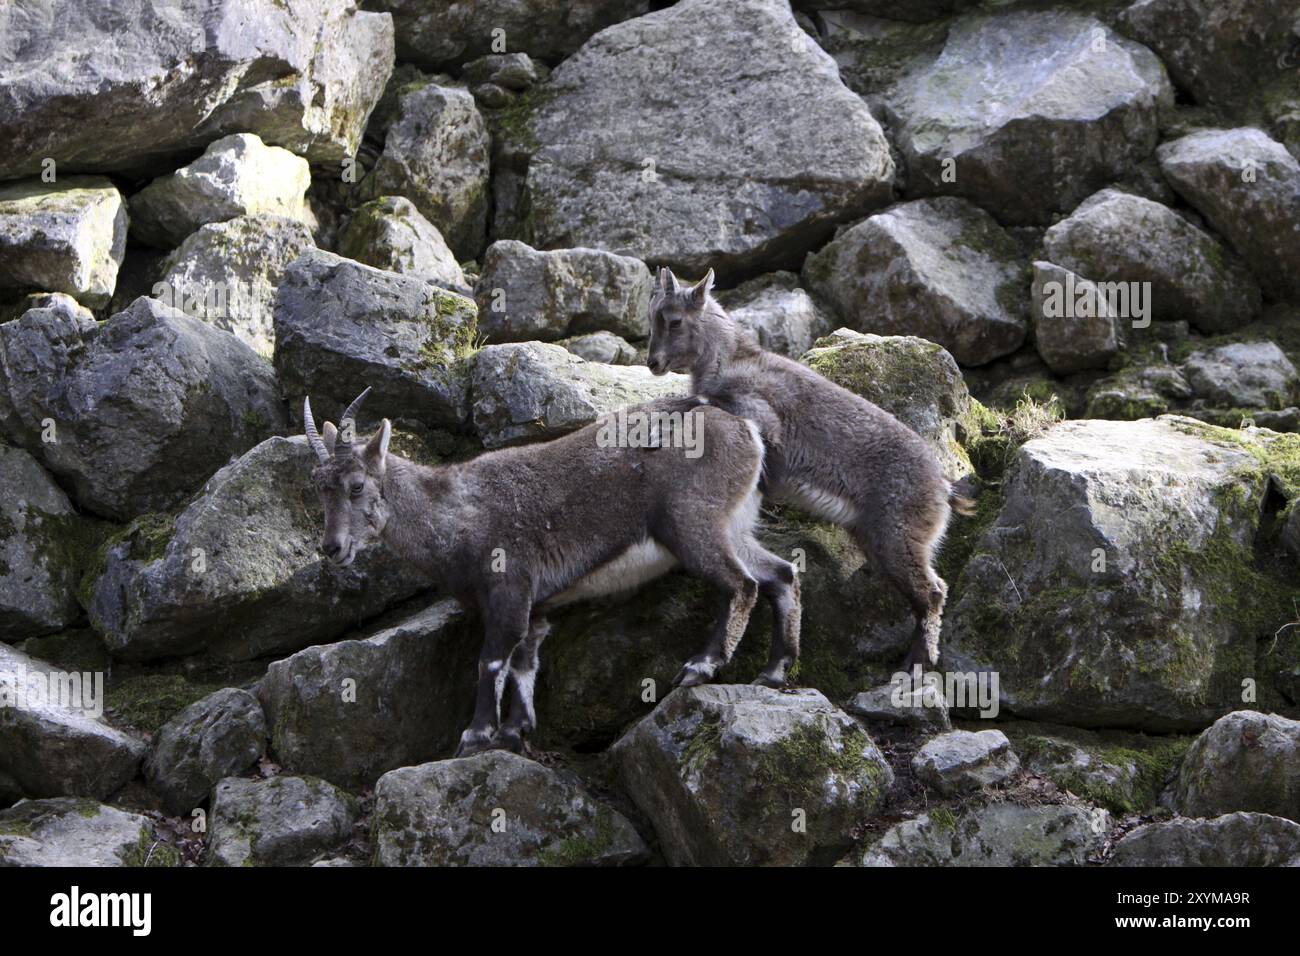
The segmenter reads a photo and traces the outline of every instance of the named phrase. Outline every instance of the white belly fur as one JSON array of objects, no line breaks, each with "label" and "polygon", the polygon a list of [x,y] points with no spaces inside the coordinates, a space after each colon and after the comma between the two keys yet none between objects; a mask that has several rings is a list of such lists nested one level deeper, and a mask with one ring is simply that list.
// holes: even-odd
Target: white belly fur
[{"label": "white belly fur", "polygon": [[782,497],[798,507],[823,520],[842,525],[852,524],[858,517],[858,509],[845,498],[822,490],[807,484],[802,484],[797,486],[787,488]]},{"label": "white belly fur", "polygon": [[658,542],[647,538],[592,571],[565,590],[544,602],[548,608],[617,593],[633,590],[673,569],[678,563],[676,558]]}]

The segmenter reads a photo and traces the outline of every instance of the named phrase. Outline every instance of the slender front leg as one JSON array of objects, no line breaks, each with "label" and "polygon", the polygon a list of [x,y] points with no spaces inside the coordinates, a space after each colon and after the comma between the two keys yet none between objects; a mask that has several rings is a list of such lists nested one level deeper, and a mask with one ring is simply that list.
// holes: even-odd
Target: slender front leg
[{"label": "slender front leg", "polygon": [[501,699],[508,675],[507,660],[517,644],[524,640],[528,631],[532,598],[526,594],[504,594],[498,591],[481,601],[485,626],[485,639],[480,655],[478,671],[478,684],[475,713],[470,726],[463,732],[455,756],[468,756],[491,747],[500,718]]},{"label": "slender front leg", "polygon": [[498,745],[518,753],[523,751],[524,738],[537,726],[534,705],[534,691],[539,663],[538,651],[541,644],[549,634],[550,627],[545,618],[535,617],[531,622],[528,634],[514,649],[509,661],[509,678],[510,698],[508,715],[498,734]]}]

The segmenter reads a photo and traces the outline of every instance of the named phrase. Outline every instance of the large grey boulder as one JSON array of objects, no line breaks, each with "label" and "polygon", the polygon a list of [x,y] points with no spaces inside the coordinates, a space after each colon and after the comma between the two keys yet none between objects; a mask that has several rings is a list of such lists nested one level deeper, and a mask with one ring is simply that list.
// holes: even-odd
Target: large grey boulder
[{"label": "large grey boulder", "polygon": [[287,424],[270,363],[233,336],[149,298],[142,298],[101,325],[56,307],[34,310],[0,328],[0,407],[13,410],[0,420],[4,437],[31,450],[67,486],[80,506],[118,520],[175,505],[231,457]]},{"label": "large grey boulder", "polygon": [[11,641],[61,630],[81,617],[75,594],[81,571],[75,546],[80,538],[80,521],[67,497],[29,453],[0,443],[0,486],[6,490],[0,501],[0,641]]},{"label": "large grey boulder", "polygon": [[889,108],[908,173],[908,193],[914,195],[952,194],[969,198],[995,214],[1003,223],[1047,225],[1053,214],[1069,210],[1093,192],[1121,176],[1150,153],[1158,141],[1160,112],[1173,104],[1173,91],[1162,66],[1151,50],[1118,35],[1091,16],[1066,10],[1021,11],[963,17],[951,24],[943,50],[934,61],[903,79],[889,97]]},{"label": "large grey boulder", "polygon": [[961,364],[980,365],[1016,350],[1024,340],[1027,328],[1025,309],[1030,280],[1019,248],[989,214],[963,199],[940,197],[899,204],[847,228],[804,263],[803,276],[810,290],[825,299],[840,323],[861,332],[920,336],[944,346]]},{"label": "large grey boulder", "polygon": [[1125,320],[1112,305],[1112,297],[1099,285],[1053,263],[1040,260],[1034,262],[1031,289],[1031,317],[1034,329],[1034,347],[1051,371],[1064,375],[1090,368],[1106,368],[1125,342]]},{"label": "large grey boulder", "polygon": [[[1230,331],[1252,320],[1261,306],[1259,287],[1247,270],[1222,243],[1159,202],[1107,188],[1089,197],[1070,215],[1047,230],[1043,242],[1049,260],[1095,282],[1150,283],[1149,317],[1158,320],[1185,320],[1204,333]],[[1132,311],[1118,318],[1131,321],[1139,318]]]},{"label": "large grey boulder", "polygon": [[591,35],[609,25],[646,12],[649,0],[601,0],[576,4],[568,0],[478,0],[472,3],[429,3],[422,0],[373,0],[373,8],[391,12],[397,30],[399,58],[430,70],[456,66],[490,53],[501,53],[494,41],[500,36],[510,51],[520,51],[545,60],[559,60],[576,50]]},{"label": "large grey boulder", "polygon": [[913,772],[919,781],[946,796],[991,785],[1004,781],[1019,769],[1019,761],[1005,734],[998,730],[972,731],[954,730],[929,739],[918,751],[912,761]]},{"label": "large grey boulder", "polygon": [[516,228],[497,236],[523,239],[540,248],[597,247],[701,276],[709,266],[728,274],[791,265],[829,234],[835,223],[850,220],[889,200],[894,170],[885,136],[863,102],[841,83],[834,61],[799,28],[785,0],[686,0],[598,33],[507,113],[500,125],[503,163],[495,176],[496,209],[516,209]]},{"label": "large grey boulder", "polygon": [[918,687],[897,685],[889,683],[859,693],[844,706],[847,712],[868,721],[929,731],[946,732],[952,729],[946,698],[937,686],[926,684]]},{"label": "large grey boulder", "polygon": [[972,472],[971,462],[958,440],[958,428],[965,423],[972,409],[970,394],[955,360],[942,346],[913,336],[880,336],[841,329],[820,340],[802,358],[802,362],[824,377],[888,411],[919,434],[932,449],[948,477],[955,479]]},{"label": "large grey boulder", "polygon": [[266,721],[259,703],[249,692],[235,688],[225,688],[195,702],[170,719],[158,733],[144,767],[146,778],[152,790],[160,795],[167,810],[173,814],[184,816],[207,799],[212,787],[223,778],[247,771],[266,749]]},{"label": "large grey boulder", "polygon": [[888,764],[865,730],[815,690],[779,691],[753,685],[707,685],[674,691],[615,744],[611,752],[628,793],[654,827],[666,857],[672,865],[793,865],[829,861],[850,842],[852,827],[879,807],[894,778]]},{"label": "large grey boulder", "polygon": [[169,305],[236,336],[260,354],[270,359],[275,349],[273,310],[276,292],[289,264],[315,244],[308,226],[298,220],[276,215],[244,216],[199,227],[161,264],[162,276],[152,288],[153,295]]},{"label": "large grey boulder", "polygon": [[1300,374],[1285,353],[1273,342],[1258,341],[1233,343],[1196,352],[1189,356],[1181,368],[1196,395],[1213,405],[1226,408],[1247,408],[1280,409],[1294,405],[1300,398]]},{"label": "large grey boulder", "polygon": [[1235,812],[1212,819],[1180,819],[1143,825],[1127,833],[1116,844],[1108,865],[1131,867],[1250,867],[1277,866],[1300,867],[1300,823],[1262,813]]},{"label": "large grey boulder", "polygon": [[1005,504],[995,523],[977,540],[945,616],[944,662],[947,669],[998,671],[1002,706],[1021,716],[1083,726],[1121,726],[1157,731],[1202,728],[1240,698],[1242,681],[1255,673],[1255,645],[1261,628],[1277,627],[1236,603],[1261,588],[1254,569],[1254,541],[1270,480],[1256,458],[1282,437],[1268,431],[1232,432],[1167,415],[1159,419],[1125,422],[1093,420],[1061,423],[1019,449],[1005,488]]},{"label": "large grey boulder", "polygon": [[400,196],[386,196],[366,203],[356,210],[339,237],[337,250],[340,255],[377,268],[410,275],[444,286],[459,290],[466,287],[466,277],[439,230],[423,216],[410,200]]},{"label": "large grey boulder", "polygon": [[0,793],[12,788],[8,796],[49,797],[66,795],[105,798],[135,777],[145,753],[145,744],[107,725],[96,712],[104,706],[102,672],[97,684],[93,674],[63,672],[0,642],[0,699],[5,699],[5,706],[0,706]]},{"label": "large grey boulder", "polygon": [[1120,28],[1153,49],[1164,62],[1176,84],[1188,91],[1197,103],[1225,107],[1239,107],[1259,82],[1274,79],[1294,37],[1295,5],[1287,0],[1138,0],[1121,13]]},{"label": "large grey boulder", "polygon": [[485,123],[471,94],[466,88],[423,80],[401,87],[396,104],[397,114],[384,133],[383,151],[361,185],[361,194],[370,199],[397,194],[410,200],[423,216],[441,232],[453,252],[461,259],[477,258],[485,242],[488,206],[490,140]]},{"label": "large grey boulder", "polygon": [[648,312],[653,283],[649,270],[640,260],[593,249],[568,249],[541,252],[515,240],[501,240],[489,246],[475,290],[480,319],[479,328],[489,342],[535,341],[550,341],[587,332],[608,331],[632,340],[648,336]]},{"label": "large grey boulder", "polygon": [[374,415],[412,419],[432,427],[457,427],[468,418],[468,362],[476,332],[476,309],[473,301],[415,277],[374,268],[319,250],[309,250],[288,267],[275,301],[276,367],[281,388],[297,408],[303,395],[310,395],[317,416],[333,419],[366,387],[373,388],[367,407]]},{"label": "large grey boulder", "polygon": [[220,781],[212,791],[208,864],[215,866],[286,866],[306,864],[335,850],[349,838],[360,809],[356,798],[332,785],[314,778],[281,775],[261,780],[252,780],[234,777]]},{"label": "large grey boulder", "polygon": [[633,365],[639,363],[640,356],[636,347],[622,338],[609,332],[594,332],[559,340],[558,344],[573,354],[589,362],[598,362],[614,365]]},{"label": "large grey boulder", "polygon": [[572,777],[515,754],[489,750],[468,758],[441,761],[393,770],[383,776],[375,787],[374,840],[377,864],[385,866],[614,866],[645,862],[649,852],[637,832],[621,814],[589,795]]},{"label": "large grey boulder", "polygon": [[163,248],[172,248],[201,226],[243,216],[272,215],[303,221],[311,221],[305,195],[311,181],[308,161],[283,148],[266,146],[260,138],[251,134],[236,134],[211,142],[199,158],[169,175],[158,178],[130,198],[132,239]]},{"label": "large grey boulder", "polygon": [[534,342],[484,346],[474,355],[472,378],[472,414],[475,431],[489,449],[528,440],[554,437],[589,424],[605,413],[664,396],[687,394],[688,377],[676,374],[654,377],[645,366],[615,366],[586,361],[558,345]]},{"label": "large grey boulder", "polygon": [[128,222],[127,207],[116,187],[103,177],[71,176],[49,184],[34,180],[0,186],[0,287],[68,293],[92,308],[107,305],[113,294],[119,267],[124,257]]},{"label": "large grey boulder", "polygon": [[1300,823],[1300,722],[1277,715],[1242,709],[1221,717],[1194,742],[1183,760],[1175,792],[1175,805],[1180,812],[1188,816],[1209,817],[1236,811],[1254,811],[1284,817]]},{"label": "large grey boulder", "polygon": [[160,172],[175,160],[193,155],[213,140],[232,133],[252,133],[320,163],[336,163],[355,153],[367,119],[393,64],[393,25],[387,15],[357,11],[355,2],[324,4],[307,0],[183,0],[163,6],[147,0],[73,0],[56,15],[34,15],[35,8],[10,8],[0,13],[6,43],[0,50],[0,138],[8,145],[0,164],[0,179],[39,173],[45,160],[55,160],[60,177],[66,171]]},{"label": "large grey boulder", "polygon": [[1201,130],[1160,146],[1157,152],[1161,170],[1175,190],[1231,243],[1268,293],[1281,298],[1300,298],[1300,162],[1282,145],[1256,128]]},{"label": "large grey boulder", "polygon": [[389,769],[421,763],[451,751],[471,716],[480,635],[473,625],[467,626],[458,604],[447,599],[358,637],[310,647],[272,664],[256,690],[268,718],[274,758],[289,771],[310,774],[353,789],[369,786]]},{"label": "large grey boulder", "polygon": [[[156,865],[159,861],[150,857],[154,830],[148,818],[89,800],[66,797],[26,801],[0,812],[0,867],[112,867]],[[168,857],[175,859],[175,850]]]},{"label": "large grey boulder", "polygon": [[1021,806],[1007,801],[969,809],[957,816],[933,811],[895,825],[865,851],[861,865],[875,867],[922,866],[1083,866],[1102,850],[1111,819],[1105,810],[1073,805]]},{"label": "large grey boulder", "polygon": [[192,502],[175,517],[161,516],[148,528],[137,521],[123,538],[108,543],[101,571],[88,586],[90,618],[118,658],[145,660],[201,653],[222,659],[244,660],[288,652],[344,634],[350,627],[421,589],[424,583],[379,548],[366,550],[346,569],[329,564],[317,550],[324,523],[319,496],[309,477],[316,460],[303,437],[267,439],[216,473]]},{"label": "large grey boulder", "polygon": [[777,272],[751,280],[730,291],[718,294],[718,299],[735,321],[754,332],[763,348],[791,358],[798,358],[811,347],[815,341],[833,331],[833,323],[798,284],[798,277],[792,273]]}]

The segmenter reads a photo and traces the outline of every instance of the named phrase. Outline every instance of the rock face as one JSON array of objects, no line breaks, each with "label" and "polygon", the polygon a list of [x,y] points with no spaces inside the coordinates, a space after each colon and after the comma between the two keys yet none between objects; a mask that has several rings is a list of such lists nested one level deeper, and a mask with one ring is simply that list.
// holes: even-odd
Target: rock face
[{"label": "rock face", "polygon": [[956,730],[938,736],[926,742],[913,758],[912,767],[918,780],[946,795],[988,786],[1005,780],[1019,769],[1019,761],[1004,733],[996,730],[975,732]]},{"label": "rock face", "polygon": [[755,332],[762,348],[796,359],[809,349],[816,340],[832,332],[832,323],[803,289],[798,287],[798,277],[791,273],[778,272],[752,280],[727,293],[720,294],[719,301],[735,321]]},{"label": "rock face", "polygon": [[361,186],[362,193],[371,198],[393,195],[405,196],[440,231],[455,254],[462,259],[476,258],[484,245],[487,221],[490,143],[487,128],[471,94],[463,87],[421,81],[402,87],[397,102],[397,116],[385,132],[383,152]]},{"label": "rock face", "polygon": [[150,848],[153,830],[147,817],[86,800],[56,798],[23,802],[7,810],[0,811],[0,866],[39,867],[116,867],[143,864]]},{"label": "rock face", "polygon": [[528,94],[528,103],[514,108],[502,152],[515,160],[514,176],[498,176],[497,208],[520,208],[530,227],[507,235],[543,248],[592,247],[632,256],[700,276],[709,266],[727,274],[791,264],[827,235],[835,223],[852,219],[889,200],[894,171],[885,137],[864,103],[841,84],[834,61],[801,32],[784,0],[689,0],[601,31]]},{"label": "rock face", "polygon": [[248,132],[321,163],[335,163],[352,154],[393,64],[393,26],[386,15],[358,12],[352,2],[324,5],[308,0],[187,0],[161,7],[145,0],[75,0],[58,16],[18,14],[5,20],[8,44],[0,65],[0,138],[9,145],[0,164],[0,179],[40,172],[45,158],[56,160],[58,171],[154,172],[226,134]]},{"label": "rock face", "polygon": [[900,335],[917,335],[942,345],[962,364],[979,365],[1018,349],[1027,331],[1024,310],[1029,281],[1018,247],[987,213],[961,199],[942,197],[898,204],[847,229],[805,263],[803,274],[810,290],[826,299],[841,323],[858,331]]},{"label": "rock face", "polygon": [[340,635],[353,624],[418,591],[424,585],[380,550],[367,550],[348,568],[336,568],[321,558],[317,546],[323,527],[322,508],[309,474],[316,460],[302,436],[264,441],[214,475],[197,498],[174,518],[158,517],[151,527],[139,527],[107,547],[102,571],[90,586],[89,616],[118,658],[145,660],[200,653],[231,661],[289,652]]},{"label": "rock face", "polygon": [[208,863],[217,866],[284,866],[305,864],[337,848],[348,838],[359,811],[357,801],[349,794],[323,781],[305,777],[277,776],[263,780],[229,778],[218,783],[213,792]]},{"label": "rock face", "polygon": [[236,336],[261,355],[272,357],[274,350],[273,308],[276,292],[289,264],[314,244],[310,231],[304,223],[278,215],[245,216],[198,227],[162,265],[160,284],[153,287],[154,295],[169,305]]},{"label": "rock face", "polygon": [[[1260,309],[1260,290],[1250,274],[1221,243],[1161,203],[1108,188],[1088,198],[1070,216],[1048,229],[1043,240],[1048,259],[1095,282],[1150,283],[1150,317],[1159,320],[1186,320],[1205,333],[1229,331],[1249,322]],[[1125,320],[1140,318],[1132,308],[1116,317]]]},{"label": "rock face", "polygon": [[475,353],[472,379],[473,425],[486,447],[494,448],[532,439],[551,438],[593,422],[603,413],[663,396],[687,393],[688,376],[673,374],[655,377],[643,366],[621,367],[585,361],[557,345],[528,342],[488,346]]},{"label": "rock face", "polygon": [[1116,34],[1090,16],[1062,10],[1024,11],[965,17],[953,23],[940,56],[903,80],[888,100],[908,174],[908,192],[915,195],[950,194],[971,198],[1009,224],[1050,224],[1052,213],[1063,213],[1149,155],[1157,142],[1160,110],[1173,106],[1172,88],[1158,59],[1146,48]]},{"label": "rock face", "polygon": [[471,715],[480,634],[467,626],[455,601],[442,601],[367,636],[310,647],[271,665],[257,690],[269,720],[274,758],[289,771],[319,776],[341,786],[357,789],[371,785],[388,770],[424,762],[452,750]]},{"label": "rock face", "polygon": [[95,699],[96,687],[92,674],[65,674],[0,642],[0,699],[16,696],[16,706],[0,706],[0,793],[10,786],[18,790],[13,796],[45,797],[64,796],[107,797],[135,776],[146,751],[143,744],[102,722],[94,713],[95,705],[102,708],[104,699]]},{"label": "rock face", "polygon": [[611,866],[645,862],[649,853],[637,832],[623,816],[592,797],[570,777],[521,756],[501,751],[489,751],[467,758],[442,761],[393,770],[382,777],[376,787],[374,838],[377,864],[385,866]]},{"label": "rock face", "polygon": [[426,281],[460,290],[466,286],[465,276],[439,230],[423,216],[409,200],[400,196],[389,196],[370,201],[356,210],[339,239],[338,254],[370,266],[417,277]]},{"label": "rock face", "polygon": [[561,0],[489,0],[472,3],[430,4],[414,0],[374,0],[374,7],[391,13],[397,29],[399,58],[432,70],[455,66],[499,50],[492,45],[499,29],[510,50],[549,60],[559,59],[575,51],[589,36],[611,24],[646,12],[648,0],[612,0],[575,4]]},{"label": "rock face", "polygon": [[1110,821],[1106,810],[1067,805],[1021,806],[1010,803],[997,803],[967,811],[956,818],[931,812],[893,826],[863,855],[863,866],[1081,866],[1101,850]]},{"label": "rock face", "polygon": [[1294,405],[1300,395],[1300,374],[1285,353],[1272,342],[1240,342],[1193,353],[1183,365],[1183,371],[1196,395],[1218,407],[1280,409]]},{"label": "rock face", "polygon": [[122,196],[109,180],[99,177],[73,176],[48,184],[35,180],[0,186],[0,287],[68,293],[92,308],[107,305],[112,296],[125,251],[128,217]]},{"label": "rock face", "polygon": [[276,366],[281,388],[298,406],[303,395],[311,396],[316,416],[334,419],[366,387],[373,388],[367,407],[371,413],[395,419],[408,418],[432,427],[455,427],[464,423],[468,414],[468,372],[465,361],[471,351],[476,331],[476,309],[472,301],[414,277],[380,270],[318,250],[310,250],[289,266],[275,303]]},{"label": "rock face", "polygon": [[1216,230],[1225,236],[1255,274],[1265,291],[1279,298],[1300,298],[1300,183],[1300,163],[1282,145],[1254,127],[1224,130],[1201,130],[1160,146],[1157,152],[1161,170],[1178,194],[1201,213]]},{"label": "rock face", "polygon": [[1124,322],[1112,308],[1110,299],[1098,285],[1050,262],[1034,261],[1031,291],[1035,348],[1049,368],[1058,374],[1067,374],[1090,368],[1105,368],[1124,343]]},{"label": "rock face", "polygon": [[164,805],[170,813],[183,816],[206,800],[212,787],[221,779],[247,771],[264,751],[267,739],[265,719],[259,702],[249,692],[227,687],[196,702],[183,710],[164,725],[145,764],[145,774],[151,788],[163,798]]},{"label": "rock face", "polygon": [[801,361],[831,381],[880,406],[917,432],[931,446],[948,476],[954,479],[971,472],[971,464],[957,439],[957,427],[971,412],[971,399],[956,362],[943,347],[917,337],[864,335],[843,328],[816,343]]},{"label": "rock face", "polygon": [[638,350],[624,339],[609,332],[595,332],[560,340],[558,344],[573,354],[589,362],[598,362],[614,365],[632,365],[639,364]]},{"label": "rock face", "polygon": [[1280,437],[1265,431],[1242,435],[1240,445],[1190,418],[1165,417],[1135,422],[1082,421],[1064,423],[1021,447],[1006,487],[1006,502],[996,522],[976,544],[945,617],[945,667],[998,670],[1002,705],[1019,715],[1083,726],[1122,726],[1151,730],[1200,729],[1240,696],[1241,681],[1254,673],[1256,631],[1276,628],[1233,603],[1232,595],[1251,594],[1262,585],[1253,577],[1253,544],[1268,480],[1253,454]]},{"label": "rock face", "polygon": [[79,521],[67,497],[29,453],[0,444],[0,486],[6,490],[0,501],[0,641],[11,641],[61,630],[81,617],[75,594],[81,574],[69,545],[76,541]]},{"label": "rock face", "polygon": [[944,732],[951,730],[951,720],[944,695],[934,686],[927,685],[917,688],[897,689],[894,684],[886,684],[857,694],[846,706],[847,712],[870,721]]},{"label": "rock face", "polygon": [[1176,790],[1176,807],[1187,816],[1209,817],[1236,811],[1252,811],[1284,817],[1300,823],[1300,722],[1275,715],[1243,710],[1228,714],[1218,720],[1195,741],[1184,758]]},{"label": "rock face", "polygon": [[591,249],[570,249],[540,252],[519,241],[503,240],[489,246],[475,292],[480,318],[479,328],[491,343],[535,340],[550,341],[586,332],[607,331],[633,340],[648,336],[648,315],[653,279],[641,260]]},{"label": "rock face", "polygon": [[131,233],[134,240],[164,248],[174,247],[201,226],[240,217],[265,214],[300,220],[310,217],[304,197],[311,180],[308,162],[284,148],[266,146],[258,136],[238,133],[212,142],[197,160],[167,176],[158,178],[130,198]]},{"label": "rock face", "polygon": [[[0,328],[0,406],[14,410],[0,422],[6,438],[29,449],[70,488],[79,505],[109,517],[123,519],[176,504],[223,463],[287,423],[269,363],[231,335],[146,297],[101,325],[56,307],[34,310]],[[54,422],[54,440],[46,441],[50,421]]]},{"label": "rock face", "polygon": [[1204,866],[1223,867],[1300,866],[1300,824],[1267,814],[1238,812],[1224,815],[1212,820],[1179,819],[1163,823],[1153,823],[1138,827],[1117,842],[1109,863],[1113,866],[1174,867]]},{"label": "rock face", "polygon": [[1120,17],[1123,30],[1153,49],[1159,55],[1177,84],[1189,92],[1197,103],[1237,107],[1258,81],[1274,77],[1292,35],[1295,7],[1286,0],[1139,0],[1127,8]]},{"label": "rock face", "polygon": [[894,778],[889,766],[868,735],[848,716],[831,705],[821,693],[810,689],[786,693],[752,685],[708,685],[674,691],[611,750],[628,792],[653,825],[669,862],[674,865],[791,865],[834,859],[854,821],[875,811]]}]

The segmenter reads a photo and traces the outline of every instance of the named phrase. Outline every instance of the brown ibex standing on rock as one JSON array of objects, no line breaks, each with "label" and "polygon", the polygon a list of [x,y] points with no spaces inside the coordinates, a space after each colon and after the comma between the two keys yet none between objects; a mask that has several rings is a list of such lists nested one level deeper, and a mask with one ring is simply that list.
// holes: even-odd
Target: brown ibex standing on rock
[{"label": "brown ibex standing on rock", "polygon": [[653,373],[689,372],[697,398],[755,422],[760,428],[767,452],[764,493],[790,502],[823,519],[844,526],[887,579],[908,600],[916,619],[915,635],[903,667],[937,663],[941,619],[948,588],[931,566],[953,509],[967,515],[974,503],[954,492],[934,453],[916,433],[883,409],[790,359],[762,350],[754,334],[740,327],[711,296],[712,270],[696,285],[682,289],[670,270],[661,267],[651,305],[651,335],[647,363]]},{"label": "brown ibex standing on rock", "polygon": [[[303,401],[307,439],[320,462],[311,473],[326,511],[321,550],[334,563],[347,566],[362,547],[381,542],[451,595],[479,611],[485,627],[474,718],[461,737],[457,756],[496,746],[518,750],[535,724],[533,694],[539,647],[548,630],[544,613],[567,602],[630,589],[679,565],[721,591],[726,606],[703,651],[685,663],[673,685],[692,685],[710,680],[735,651],[759,592],[770,601],[775,617],[770,661],[756,682],[779,686],[798,653],[800,605],[795,567],[765,549],[753,538],[764,449],[754,426],[719,409],[689,408],[680,400],[664,400],[639,407],[695,416],[696,441],[690,455],[661,441],[659,447],[617,447],[598,439],[599,422],[549,442],[488,452],[466,462],[434,466],[416,464],[389,452],[391,426],[387,418],[367,442],[344,442],[335,426],[326,422],[318,435],[308,400]],[[345,411],[340,422],[353,424],[366,389]],[[511,688],[508,718],[500,724],[503,693]]]}]

